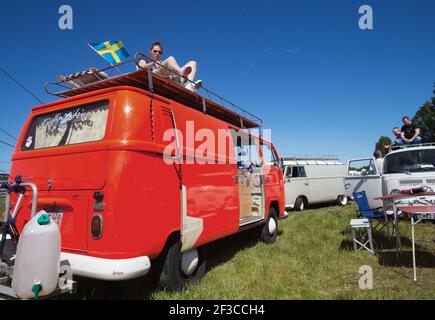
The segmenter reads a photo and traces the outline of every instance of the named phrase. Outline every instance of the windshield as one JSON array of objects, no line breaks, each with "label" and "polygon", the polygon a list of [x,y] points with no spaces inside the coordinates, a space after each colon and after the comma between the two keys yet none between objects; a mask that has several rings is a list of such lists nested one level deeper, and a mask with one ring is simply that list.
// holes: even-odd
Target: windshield
[{"label": "windshield", "polygon": [[435,149],[426,149],[422,150],[415,150],[403,152],[392,154],[386,157],[384,163],[384,174],[395,173],[402,173],[425,172],[435,172]]},{"label": "windshield", "polygon": [[105,132],[109,106],[108,100],[93,103],[46,114],[35,117],[32,122],[23,143],[22,148],[23,151],[82,143],[100,140],[103,138]]}]

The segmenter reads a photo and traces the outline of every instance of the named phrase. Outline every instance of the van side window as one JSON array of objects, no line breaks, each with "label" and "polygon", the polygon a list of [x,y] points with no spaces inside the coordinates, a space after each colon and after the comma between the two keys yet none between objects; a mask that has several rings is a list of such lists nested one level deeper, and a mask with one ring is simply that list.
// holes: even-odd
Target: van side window
[{"label": "van side window", "polygon": [[239,168],[247,168],[251,165],[258,167],[263,163],[260,157],[259,150],[257,146],[257,141],[255,138],[240,131],[238,132],[231,131],[231,135],[233,140],[237,162]]},{"label": "van side window", "polygon": [[293,178],[302,177],[306,177],[306,175],[304,167],[293,167],[292,173],[291,177]]},{"label": "van side window", "polygon": [[61,110],[37,116],[32,120],[22,146],[23,151],[76,144],[101,140],[104,136],[106,129],[109,107],[109,101],[105,100],[75,107]]},{"label": "van side window", "polygon": [[375,175],[377,174],[377,170],[374,162],[373,159],[364,159],[360,160],[354,160],[349,162],[348,171],[348,175],[353,176],[370,176]]},{"label": "van side window", "polygon": [[264,161],[265,164],[271,166],[278,163],[277,157],[274,151],[270,145],[266,143],[264,144],[262,144],[262,149]]},{"label": "van side window", "polygon": [[287,166],[286,177],[287,178],[291,178],[292,176],[292,168],[291,166]]},{"label": "van side window", "polygon": [[292,170],[292,178],[300,177],[299,176],[299,172],[298,167],[293,167]]}]

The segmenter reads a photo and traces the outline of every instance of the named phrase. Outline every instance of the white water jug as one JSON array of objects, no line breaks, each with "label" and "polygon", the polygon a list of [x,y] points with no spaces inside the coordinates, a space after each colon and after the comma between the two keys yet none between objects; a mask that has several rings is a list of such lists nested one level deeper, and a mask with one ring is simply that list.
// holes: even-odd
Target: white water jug
[{"label": "white water jug", "polygon": [[54,291],[57,287],[59,279],[60,259],[60,249],[61,243],[59,227],[49,216],[45,211],[41,211],[30,220],[24,227],[21,233],[18,243],[12,279],[12,287],[18,297],[28,299],[48,295]]}]

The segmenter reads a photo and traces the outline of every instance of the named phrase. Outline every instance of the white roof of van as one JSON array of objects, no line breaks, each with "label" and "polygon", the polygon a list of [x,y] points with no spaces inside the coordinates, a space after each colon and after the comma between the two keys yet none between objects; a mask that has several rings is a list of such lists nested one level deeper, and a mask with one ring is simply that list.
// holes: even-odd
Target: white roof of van
[{"label": "white roof of van", "polygon": [[321,160],[285,160],[283,161],[284,165],[328,165],[345,165],[342,163],[337,161]]}]

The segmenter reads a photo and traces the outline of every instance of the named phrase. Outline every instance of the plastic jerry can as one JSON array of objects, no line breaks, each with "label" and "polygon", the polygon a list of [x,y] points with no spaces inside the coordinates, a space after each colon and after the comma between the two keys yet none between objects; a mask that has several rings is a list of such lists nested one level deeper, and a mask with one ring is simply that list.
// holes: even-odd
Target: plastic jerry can
[{"label": "plastic jerry can", "polygon": [[59,279],[61,238],[60,237],[60,231],[58,226],[45,211],[39,211],[24,227],[21,233],[18,243],[12,279],[12,287],[18,297],[25,299],[36,298],[51,294],[57,287]]}]

